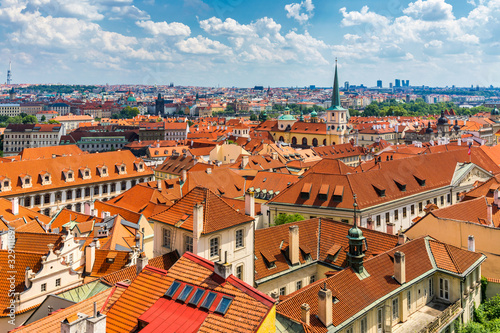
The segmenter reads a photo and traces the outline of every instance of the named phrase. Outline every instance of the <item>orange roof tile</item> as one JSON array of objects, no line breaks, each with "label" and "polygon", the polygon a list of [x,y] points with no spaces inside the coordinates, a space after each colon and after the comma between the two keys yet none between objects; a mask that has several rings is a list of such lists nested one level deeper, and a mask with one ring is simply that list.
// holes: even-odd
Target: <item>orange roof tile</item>
[{"label": "orange roof tile", "polygon": [[[238,212],[228,204],[221,198],[208,189],[200,186],[194,188],[181,199],[173,205],[163,212],[151,217],[152,220],[168,224],[173,226],[178,225],[180,228],[191,231],[193,230],[193,208],[198,203],[203,204],[203,234],[208,234],[223,229],[245,223],[251,222],[254,219],[239,212]],[[190,216],[179,225],[178,224],[181,219],[186,214]]]}]

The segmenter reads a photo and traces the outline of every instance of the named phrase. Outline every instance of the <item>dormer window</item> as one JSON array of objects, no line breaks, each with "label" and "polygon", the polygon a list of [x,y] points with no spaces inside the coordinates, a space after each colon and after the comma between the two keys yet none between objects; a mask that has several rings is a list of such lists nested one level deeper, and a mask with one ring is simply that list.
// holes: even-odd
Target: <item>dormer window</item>
[{"label": "dormer window", "polygon": [[28,188],[32,187],[32,183],[31,176],[26,174],[22,174],[21,176],[20,174],[21,185],[22,183],[22,188]]},{"label": "dormer window", "polygon": [[11,183],[10,179],[4,176],[3,176],[1,177],[0,178],[0,190],[1,192],[10,191],[11,189]]},{"label": "dormer window", "polygon": [[143,170],[144,172],[144,163],[141,161],[136,161],[138,162],[134,162],[134,167],[135,165],[136,171],[142,172]]},{"label": "dormer window", "polygon": [[99,172],[100,177],[104,177],[108,176],[108,170],[107,166],[103,165],[98,165],[97,168],[98,174]]},{"label": "dormer window", "polygon": [[81,177],[84,179],[91,179],[91,173],[90,168],[86,167],[81,167],[83,168],[80,168]]},{"label": "dormer window", "polygon": [[117,171],[119,175],[123,175],[127,173],[126,171],[126,167],[125,163],[120,163],[122,164],[116,164]]},{"label": "dormer window", "polygon": [[73,182],[74,180],[74,171],[70,169],[63,169],[63,176],[65,180],[65,182]]},{"label": "dormer window", "polygon": [[50,185],[51,183],[51,175],[47,171],[43,171],[40,173],[40,177],[42,185]]}]

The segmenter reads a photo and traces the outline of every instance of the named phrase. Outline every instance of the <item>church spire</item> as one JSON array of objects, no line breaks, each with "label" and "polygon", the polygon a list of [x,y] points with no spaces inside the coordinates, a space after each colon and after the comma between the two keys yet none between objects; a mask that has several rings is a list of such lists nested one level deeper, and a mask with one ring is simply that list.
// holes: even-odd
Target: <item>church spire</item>
[{"label": "church spire", "polygon": [[333,87],[332,98],[332,108],[339,107],[341,107],[340,98],[339,86],[338,82],[337,65],[337,58],[335,61],[335,71]]}]

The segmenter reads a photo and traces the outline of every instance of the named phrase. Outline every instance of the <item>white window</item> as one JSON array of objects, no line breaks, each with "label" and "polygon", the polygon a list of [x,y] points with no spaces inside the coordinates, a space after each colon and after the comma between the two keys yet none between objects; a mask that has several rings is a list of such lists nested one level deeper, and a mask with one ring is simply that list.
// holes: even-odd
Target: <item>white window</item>
[{"label": "white window", "polygon": [[302,288],[302,281],[297,281],[296,284],[296,290],[298,290]]},{"label": "white window", "polygon": [[383,331],[383,324],[384,320],[383,315],[383,308],[381,307],[377,309],[377,333],[382,333]]},{"label": "white window", "polygon": [[429,280],[429,295],[432,297],[434,295],[433,284],[433,280],[431,277]]},{"label": "white window", "polygon": [[46,283],[42,283],[44,284],[41,284],[41,292],[45,292],[46,290]]},{"label": "white window", "polygon": [[244,272],[243,268],[243,264],[242,264],[236,267],[236,277],[241,280],[243,280],[243,276],[244,276],[243,272]]},{"label": "white window", "polygon": [[348,328],[347,328],[345,332],[346,333],[353,333],[353,327],[352,326]]},{"label": "white window", "polygon": [[286,295],[286,287],[281,287],[279,290],[279,295],[281,296]]},{"label": "white window", "polygon": [[73,254],[69,254],[68,258],[68,262],[69,264],[73,264]]},{"label": "white window", "polygon": [[360,332],[362,333],[366,333],[368,329],[367,326],[367,318],[366,316],[360,320]]},{"label": "white window", "polygon": [[240,229],[236,231],[235,240],[236,238],[236,248],[242,248],[244,245],[243,229]]},{"label": "white window", "polygon": [[407,307],[409,312],[411,312],[411,290],[408,290],[407,293]]},{"label": "white window", "polygon": [[439,278],[439,297],[446,300],[449,300],[449,280],[447,279]]},{"label": "white window", "polygon": [[398,322],[399,322],[399,300],[398,298],[394,298],[392,301],[392,317],[393,321]]},{"label": "white window", "polygon": [[185,235],[185,251],[188,252],[193,252],[193,238],[191,236],[187,235]]},{"label": "white window", "polygon": [[310,276],[310,283],[316,282],[315,281],[315,275],[311,275],[313,276]]},{"label": "white window", "polygon": [[170,248],[171,248],[171,231],[168,229],[163,229],[163,247]]},{"label": "white window", "polygon": [[61,284],[61,278],[57,278],[59,279],[56,279],[55,284],[56,287],[59,287]]},{"label": "white window", "polygon": [[219,238],[217,237],[210,239],[210,257],[214,257],[218,255],[219,255]]}]

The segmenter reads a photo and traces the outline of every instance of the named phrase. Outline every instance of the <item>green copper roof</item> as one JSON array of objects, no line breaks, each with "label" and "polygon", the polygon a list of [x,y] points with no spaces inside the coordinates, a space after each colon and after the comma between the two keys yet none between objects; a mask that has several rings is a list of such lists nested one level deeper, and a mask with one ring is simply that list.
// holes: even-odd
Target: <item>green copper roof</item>
[{"label": "green copper roof", "polygon": [[293,116],[289,114],[284,114],[286,115],[282,115],[277,119],[280,120],[295,120],[297,119]]},{"label": "green copper roof", "polygon": [[127,99],[128,102],[136,102],[136,98],[132,96],[129,96]]},{"label": "green copper roof", "polygon": [[110,288],[111,287],[103,283],[99,279],[94,281],[90,282],[74,288],[66,291],[57,295],[58,296],[78,303],[79,302],[95,295],[100,292]]},{"label": "green copper roof", "polygon": [[313,110],[310,115],[312,116],[310,117],[317,117],[317,112]]},{"label": "green copper roof", "polygon": [[340,96],[338,79],[337,66],[337,59],[335,62],[335,70],[333,87],[332,98],[332,104],[330,108],[327,110],[345,110],[341,105],[340,100]]}]

